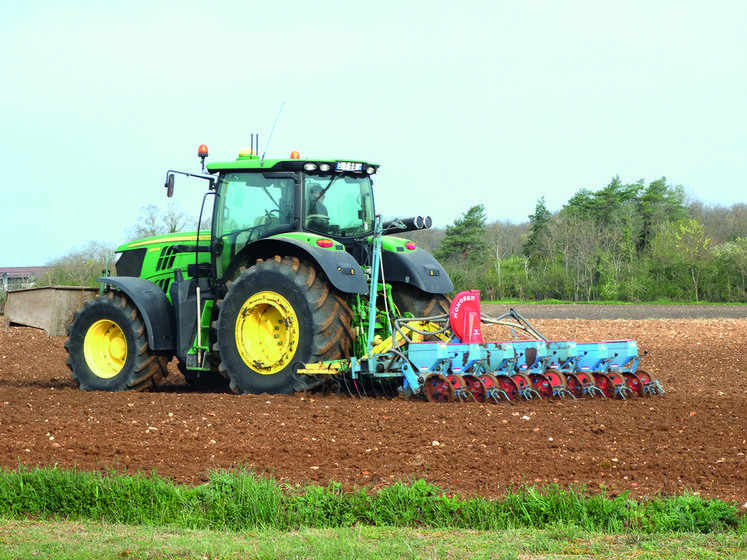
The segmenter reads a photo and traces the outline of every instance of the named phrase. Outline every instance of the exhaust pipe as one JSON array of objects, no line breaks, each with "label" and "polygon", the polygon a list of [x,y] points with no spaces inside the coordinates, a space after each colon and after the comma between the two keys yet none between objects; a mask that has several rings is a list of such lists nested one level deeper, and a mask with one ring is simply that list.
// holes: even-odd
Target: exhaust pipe
[{"label": "exhaust pipe", "polygon": [[432,218],[429,216],[415,216],[408,218],[399,218],[387,221],[382,224],[384,234],[400,233],[417,230],[428,229],[432,226]]}]

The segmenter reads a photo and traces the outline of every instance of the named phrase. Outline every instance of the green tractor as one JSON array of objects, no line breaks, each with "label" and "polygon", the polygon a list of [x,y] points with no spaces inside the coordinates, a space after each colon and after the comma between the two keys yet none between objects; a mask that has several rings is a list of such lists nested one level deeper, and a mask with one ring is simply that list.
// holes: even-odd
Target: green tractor
[{"label": "green tractor", "polygon": [[85,304],[76,315],[65,346],[72,375],[82,390],[153,390],[167,373],[167,364],[176,356],[179,369],[191,385],[203,387],[226,382],[235,393],[294,393],[320,384],[323,377],[298,372],[308,364],[341,361],[364,357],[373,343],[392,335],[388,318],[426,317],[448,313],[452,283],[442,266],[429,254],[404,238],[386,235],[430,227],[430,218],[416,217],[382,223],[374,210],[373,179],[379,166],[360,161],[302,160],[295,151],[289,159],[262,159],[252,150],[242,150],[235,161],[205,164],[208,149],[203,145],[197,153],[202,160],[202,172],[197,174],[169,170],[166,177],[167,196],[173,195],[175,175],[202,178],[209,184],[205,199],[213,197],[211,230],[155,236],[125,244],[117,249],[116,275],[99,278],[104,287],[101,296]]}]

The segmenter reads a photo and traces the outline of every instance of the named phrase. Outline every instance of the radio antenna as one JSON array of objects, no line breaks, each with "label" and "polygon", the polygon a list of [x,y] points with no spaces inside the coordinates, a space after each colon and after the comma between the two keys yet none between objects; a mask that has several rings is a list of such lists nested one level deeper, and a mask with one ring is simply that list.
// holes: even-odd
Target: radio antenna
[{"label": "radio antenna", "polygon": [[264,151],[261,158],[260,165],[262,164],[265,158],[266,152],[270,142],[275,129],[275,127],[279,118],[280,114],[284,108],[285,102],[283,102],[277,114],[273,125]]}]

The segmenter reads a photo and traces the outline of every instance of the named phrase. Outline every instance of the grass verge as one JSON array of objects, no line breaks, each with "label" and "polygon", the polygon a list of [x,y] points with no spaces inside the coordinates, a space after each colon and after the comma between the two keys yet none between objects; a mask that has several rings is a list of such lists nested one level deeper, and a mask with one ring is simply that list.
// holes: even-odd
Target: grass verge
[{"label": "grass verge", "polygon": [[325,488],[317,486],[290,486],[246,470],[212,472],[208,483],[197,487],[180,486],[155,475],[126,476],[113,473],[82,472],[51,467],[0,471],[0,516],[12,519],[25,518],[83,520],[132,525],[168,525],[190,529],[243,531],[256,528],[286,530],[302,528],[335,528],[356,525],[448,529],[497,530],[546,527],[549,522],[573,525],[585,531],[618,532],[632,529],[645,533],[668,532],[708,532],[744,529],[746,525],[736,505],[691,495],[635,501],[626,494],[611,498],[601,495],[586,495],[584,489],[524,486],[510,491],[500,501],[449,494],[423,480],[395,484],[372,493],[364,489],[344,491],[341,485],[333,482]]}]

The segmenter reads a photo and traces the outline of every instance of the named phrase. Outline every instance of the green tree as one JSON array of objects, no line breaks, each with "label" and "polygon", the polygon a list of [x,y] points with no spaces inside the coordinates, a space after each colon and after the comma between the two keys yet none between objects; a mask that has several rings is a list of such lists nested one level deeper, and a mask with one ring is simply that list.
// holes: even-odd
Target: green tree
[{"label": "green tree", "polygon": [[683,187],[679,186],[675,187],[666,184],[666,177],[651,182],[644,190],[640,198],[640,211],[643,223],[639,239],[639,248],[642,250],[649,246],[652,240],[652,235],[656,228],[662,224],[687,218],[687,213],[684,203],[685,196]]},{"label": "green tree", "polygon": [[534,214],[529,215],[530,225],[530,231],[526,241],[523,245],[522,249],[523,255],[529,259],[530,266],[535,267],[541,262],[550,259],[553,252],[551,245],[551,233],[552,215],[546,206],[545,198],[543,195],[536,203]]},{"label": "green tree", "polygon": [[455,220],[453,225],[447,226],[445,233],[435,257],[442,262],[454,262],[460,264],[484,263],[488,254],[488,245],[485,239],[486,231],[486,218],[484,205],[480,204],[470,208],[462,217]]},{"label": "green tree", "polygon": [[722,244],[714,248],[714,252],[718,266],[718,278],[724,282],[723,291],[723,297],[729,301],[744,301],[747,296],[747,237],[740,237],[734,241],[730,241]]},{"label": "green tree", "polygon": [[439,248],[434,256],[445,268],[452,280],[456,291],[477,288],[490,266],[490,255],[487,242],[485,241],[486,231],[486,221],[484,205],[480,204],[471,208],[451,225],[447,227]]},{"label": "green tree", "polygon": [[582,189],[575,194],[562,209],[566,214],[570,213],[582,218],[592,219],[601,223],[618,223],[621,219],[621,214],[625,216],[629,215],[628,205],[637,201],[639,192],[643,189],[642,181],[626,185],[621,182],[619,176],[615,176],[608,185],[596,192],[592,192],[586,189]]},{"label": "green tree", "polygon": [[660,227],[653,242],[652,251],[654,258],[662,264],[681,276],[687,278],[692,287],[693,300],[699,302],[699,284],[701,275],[711,262],[713,255],[709,246],[710,241],[705,235],[703,225],[694,219],[684,219]]}]

